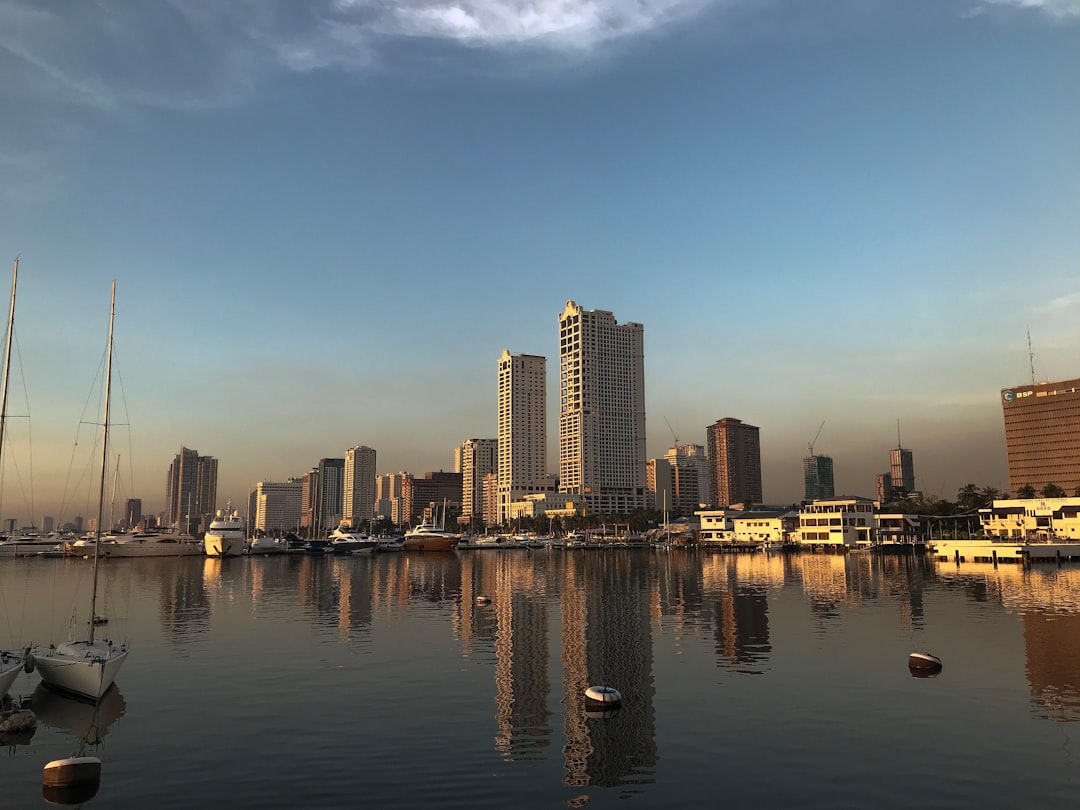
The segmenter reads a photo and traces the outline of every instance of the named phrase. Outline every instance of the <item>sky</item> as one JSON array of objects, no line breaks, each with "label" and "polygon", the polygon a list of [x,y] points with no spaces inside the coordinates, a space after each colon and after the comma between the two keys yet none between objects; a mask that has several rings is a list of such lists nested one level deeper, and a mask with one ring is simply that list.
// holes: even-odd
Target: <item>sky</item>
[{"label": "sky", "polygon": [[704,443],[706,425],[729,416],[760,426],[765,500],[785,504],[802,498],[801,459],[823,421],[814,451],[834,456],[837,493],[870,495],[898,439],[914,452],[917,487],[951,500],[965,483],[1007,487],[1000,389],[1037,380],[1080,378],[1080,0],[312,0],[165,0],[155,3],[0,0],[0,257],[21,256],[4,471],[3,517],[87,514],[96,500],[93,457],[111,280],[117,280],[113,433],[118,497],[141,497],[148,512],[164,509],[167,467],[182,445],[219,459],[219,500],[241,503],[258,480],[281,481],[361,443],[377,449],[379,472],[453,469],[453,448],[466,438],[496,436],[497,360],[503,349],[549,357],[549,467],[557,471],[557,318],[568,299],[645,325],[647,454],[659,457],[674,441]]}]

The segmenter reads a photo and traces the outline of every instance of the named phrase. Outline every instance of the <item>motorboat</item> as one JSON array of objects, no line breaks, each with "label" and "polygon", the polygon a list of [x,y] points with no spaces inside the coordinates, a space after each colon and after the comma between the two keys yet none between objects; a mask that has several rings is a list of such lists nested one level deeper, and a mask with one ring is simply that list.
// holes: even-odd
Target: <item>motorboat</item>
[{"label": "motorboat", "polygon": [[230,557],[239,556],[244,553],[245,535],[244,521],[237,511],[231,510],[227,505],[226,510],[218,510],[215,517],[204,536],[204,548],[207,556],[216,557]]},{"label": "motorboat", "polygon": [[252,539],[250,546],[248,548],[248,554],[253,555],[264,555],[284,553],[286,549],[285,541],[265,535],[260,535]]},{"label": "motorboat", "polygon": [[405,534],[402,547],[404,551],[453,551],[460,542],[463,536],[448,531],[430,522],[423,522]]},{"label": "motorboat", "polygon": [[[100,553],[108,558],[167,557],[197,555],[203,554],[203,547],[193,537],[149,532],[136,532],[128,534],[109,535],[100,539]],[[94,552],[92,547],[84,549],[88,557]]]},{"label": "motorboat", "polygon": [[375,544],[373,551],[377,553],[386,553],[399,552],[403,551],[403,537],[375,537]]},{"label": "motorboat", "polygon": [[33,556],[39,556],[47,552],[52,552],[62,545],[64,539],[55,533],[45,534],[38,534],[27,533],[6,537],[0,540],[0,557]]},{"label": "motorboat", "polygon": [[335,554],[348,554],[371,553],[376,545],[376,541],[372,540],[365,532],[352,532],[344,528],[338,527],[329,536],[329,550]]}]

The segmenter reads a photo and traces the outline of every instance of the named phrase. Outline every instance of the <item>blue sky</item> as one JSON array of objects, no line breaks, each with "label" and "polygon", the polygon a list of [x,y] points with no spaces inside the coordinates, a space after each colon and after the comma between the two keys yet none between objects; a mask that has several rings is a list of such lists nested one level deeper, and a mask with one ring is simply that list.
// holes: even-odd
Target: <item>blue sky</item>
[{"label": "blue sky", "polygon": [[85,426],[73,451],[78,421],[96,418],[86,394],[104,349],[109,280],[118,281],[117,354],[129,432],[120,449],[128,493],[161,510],[167,465],[182,444],[220,459],[220,497],[240,500],[256,480],[281,480],[360,442],[378,449],[380,471],[448,469],[461,439],[495,435],[496,360],[503,349],[549,356],[551,469],[555,470],[557,318],[567,299],[645,324],[648,451],[659,456],[674,440],[704,442],[705,425],[729,415],[762,427],[765,498],[783,503],[801,497],[801,455],[824,419],[816,450],[835,457],[838,490],[869,495],[901,428],[922,490],[951,499],[963,483],[1007,484],[998,390],[1030,379],[1026,332],[1030,326],[1038,379],[1078,378],[1080,283],[1080,0],[425,0],[79,3],[0,0],[0,179],[0,249],[22,256],[16,332],[22,369],[12,406],[31,420],[12,419],[3,516],[87,512],[86,481],[68,470],[91,444]]}]

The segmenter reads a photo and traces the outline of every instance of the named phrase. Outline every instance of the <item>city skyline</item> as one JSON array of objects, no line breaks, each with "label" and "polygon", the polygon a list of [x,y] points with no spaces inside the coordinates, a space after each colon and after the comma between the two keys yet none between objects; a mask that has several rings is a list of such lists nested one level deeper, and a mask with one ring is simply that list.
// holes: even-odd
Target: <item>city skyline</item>
[{"label": "city skyline", "polygon": [[[872,496],[898,418],[918,462],[918,489],[948,499],[965,483],[1008,488],[1000,390],[1076,376],[1079,236],[1070,219],[1080,202],[1074,75],[1080,63],[1080,2],[920,0],[903,4],[659,0],[627,6],[611,2],[461,0],[454,4],[405,0],[370,11],[328,0],[304,7],[268,0],[266,14],[238,5],[212,14],[201,4],[71,6],[0,0],[0,94],[20,123],[0,133],[0,249],[22,256],[16,330],[20,371],[13,379],[3,516],[65,519],[97,512],[66,487],[84,397],[105,345],[109,280],[117,278],[116,384],[132,439],[122,450],[126,492],[160,513],[162,472],[179,445],[203,448],[220,461],[219,500],[241,504],[258,481],[284,481],[359,443],[378,449],[380,470],[451,470],[453,448],[467,437],[494,436],[498,405],[490,369],[504,346],[557,358],[557,313],[568,298],[646,325],[645,458],[660,458],[671,445],[665,418],[683,441],[704,445],[706,426],[728,413],[761,427],[764,500],[782,503],[800,500],[805,446],[826,419],[818,451],[836,460],[836,493]],[[557,380],[548,383],[548,472],[557,471]],[[12,467],[34,476],[25,503]],[[32,466],[24,421],[34,420]],[[150,48],[167,30],[171,48]]]}]

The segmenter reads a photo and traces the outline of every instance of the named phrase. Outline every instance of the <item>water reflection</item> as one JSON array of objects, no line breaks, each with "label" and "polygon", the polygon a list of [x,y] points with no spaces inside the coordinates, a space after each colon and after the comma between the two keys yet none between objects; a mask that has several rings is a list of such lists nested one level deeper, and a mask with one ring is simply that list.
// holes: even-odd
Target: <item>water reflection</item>
[{"label": "water reflection", "polygon": [[110,728],[125,714],[127,705],[119,689],[114,685],[108,689],[97,704],[66,697],[39,685],[26,703],[36,714],[39,722],[50,728],[61,732],[79,742],[81,746],[97,746],[103,741]]}]

